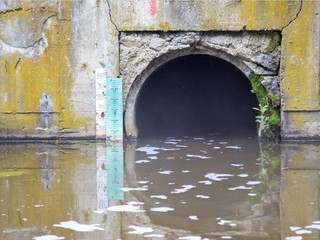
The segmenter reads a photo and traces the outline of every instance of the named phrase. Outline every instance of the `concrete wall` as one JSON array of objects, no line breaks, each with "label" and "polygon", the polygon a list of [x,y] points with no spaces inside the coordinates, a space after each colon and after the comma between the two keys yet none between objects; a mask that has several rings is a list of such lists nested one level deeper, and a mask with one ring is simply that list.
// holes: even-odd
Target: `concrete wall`
[{"label": "concrete wall", "polygon": [[[71,1],[61,0],[53,1],[21,0],[13,1],[5,0],[0,3],[0,134],[1,138],[32,138],[105,137],[103,133],[96,131],[96,125],[102,125],[105,118],[96,115],[95,68],[107,68],[107,76],[129,75],[120,65],[119,40],[120,35],[135,32],[204,32],[275,31],[281,33],[280,66],[277,70],[280,77],[281,98],[282,134],[284,138],[320,138],[319,109],[319,40],[320,22],[319,18],[320,6],[319,1],[307,1],[209,0],[205,1],[183,0],[75,0]],[[136,79],[124,79],[124,84],[130,91],[131,85]],[[244,60],[240,55],[239,59]]]}]

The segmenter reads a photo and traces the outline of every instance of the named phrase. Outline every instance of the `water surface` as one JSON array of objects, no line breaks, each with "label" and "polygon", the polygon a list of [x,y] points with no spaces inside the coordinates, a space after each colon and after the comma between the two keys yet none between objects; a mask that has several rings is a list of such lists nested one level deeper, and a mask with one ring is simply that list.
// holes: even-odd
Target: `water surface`
[{"label": "water surface", "polygon": [[154,140],[141,140],[123,145],[98,143],[0,145],[0,239],[7,239],[193,239],[319,239],[320,220],[319,211],[319,145],[315,144],[281,143],[260,143],[254,138],[230,138],[217,135],[206,135],[195,137],[170,137]]}]

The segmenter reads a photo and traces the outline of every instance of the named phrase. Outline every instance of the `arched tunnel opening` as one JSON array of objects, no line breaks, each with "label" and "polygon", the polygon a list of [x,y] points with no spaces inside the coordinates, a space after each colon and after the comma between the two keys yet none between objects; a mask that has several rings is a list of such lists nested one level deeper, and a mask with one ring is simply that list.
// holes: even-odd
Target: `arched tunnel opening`
[{"label": "arched tunnel opening", "polygon": [[257,136],[257,125],[255,121],[255,117],[257,113],[253,108],[258,106],[258,102],[256,96],[251,91],[251,84],[247,77],[236,67],[232,64],[220,58],[208,55],[195,54],[177,58],[164,64],[153,72],[146,80],[141,89],[136,102],[136,121],[139,134],[139,138],[149,138],[171,136],[181,136],[183,135],[194,136],[217,133],[230,136],[237,136],[241,135],[250,136]]}]

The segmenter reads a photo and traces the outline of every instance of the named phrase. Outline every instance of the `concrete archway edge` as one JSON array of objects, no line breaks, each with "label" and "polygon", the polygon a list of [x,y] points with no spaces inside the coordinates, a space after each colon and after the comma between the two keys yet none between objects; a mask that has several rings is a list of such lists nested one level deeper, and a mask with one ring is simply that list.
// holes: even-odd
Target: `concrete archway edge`
[{"label": "concrete archway edge", "polygon": [[[252,36],[244,33],[219,35],[215,34],[202,36],[198,33],[191,33],[191,39],[189,34],[187,44],[181,44],[181,33],[171,34],[170,41],[162,40],[162,44],[158,44],[158,49],[154,48],[152,40],[157,40],[160,38],[168,39],[168,36],[163,36],[154,34],[152,35],[144,33],[136,34],[136,33],[131,36],[126,35],[121,42],[120,66],[122,66],[121,73],[125,80],[124,89],[125,104],[124,108],[125,112],[124,119],[125,131],[128,138],[137,138],[139,134],[137,128],[135,112],[137,98],[143,85],[154,71],[161,66],[174,59],[193,54],[201,54],[208,55],[222,59],[232,64],[248,77],[252,72],[261,75],[275,75],[278,79],[276,71],[279,65],[279,51],[278,47],[269,52],[265,51],[268,47],[272,38],[270,34],[262,35],[256,35],[252,32]],[[225,46],[221,45],[221,42],[225,43]],[[257,47],[260,44],[259,52]],[[178,38],[180,42],[174,40]],[[142,44],[137,44],[137,42],[142,42]],[[236,49],[239,43],[239,49]]]}]

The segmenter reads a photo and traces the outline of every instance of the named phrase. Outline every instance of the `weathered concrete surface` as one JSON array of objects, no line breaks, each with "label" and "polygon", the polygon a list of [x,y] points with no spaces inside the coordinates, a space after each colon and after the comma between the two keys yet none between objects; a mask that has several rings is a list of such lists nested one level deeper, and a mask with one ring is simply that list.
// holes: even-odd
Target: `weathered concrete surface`
[{"label": "weathered concrete surface", "polygon": [[[95,137],[96,133],[95,120],[96,116],[95,103],[95,67],[106,67],[110,76],[118,75],[118,55],[117,46],[118,32],[110,20],[108,1],[67,1],[63,0],[55,1],[42,1],[30,0],[28,1],[1,1],[0,6],[0,100],[0,137],[5,138],[35,138],[78,137]],[[44,92],[50,96],[52,103],[52,124],[48,127],[43,127],[40,99]]]},{"label": "weathered concrete surface", "polygon": [[[152,66],[157,58],[171,52],[176,52],[183,50],[187,50],[182,55],[198,53],[217,55],[222,58],[226,58],[238,67],[247,75],[253,72],[260,75],[277,75],[279,66],[280,54],[280,48],[279,43],[274,38],[279,39],[278,33],[264,33],[266,34],[244,32],[242,33],[215,33],[189,32],[187,33],[169,33],[165,34],[151,33],[143,33],[123,34],[120,39],[120,61],[122,78],[126,79],[126,84],[124,87],[124,95],[126,99],[130,87],[138,75],[142,73],[146,68]],[[165,59],[159,59],[159,66],[170,60],[166,57]],[[176,53],[174,57],[181,55]],[[212,50],[216,53],[211,53]],[[243,63],[238,63],[238,60]]]},{"label": "weathered concrete surface", "polygon": [[[310,226],[314,221],[320,217],[319,212],[319,201],[320,167],[319,160],[320,152],[319,144],[307,144],[291,143],[289,144],[282,144],[281,148],[282,154],[281,153],[282,175],[280,197],[282,200],[280,203],[280,210],[281,224],[282,238],[296,235],[294,230],[289,227],[298,226],[303,230],[306,226]],[[317,231],[312,233],[312,237],[309,239],[319,239],[319,232]]]},{"label": "weathered concrete surface", "polygon": [[232,0],[203,0],[199,1],[189,0],[151,0],[147,1],[139,0],[119,0],[115,1],[110,1],[114,20],[120,31],[153,31],[160,30],[171,31],[209,31],[213,30],[218,31],[264,30],[277,30],[281,29],[294,19],[300,10],[301,1],[254,1],[250,0],[246,1]]},{"label": "weathered concrete surface", "polygon": [[[119,75],[119,67],[124,78],[126,95],[129,91],[129,87],[135,79],[131,72],[127,72],[119,64],[119,45],[118,38],[119,32],[125,33],[146,31],[156,34],[160,32],[198,32],[185,43],[181,42],[179,46],[184,49],[194,44],[224,52],[223,56],[235,56],[242,67],[259,74],[276,76],[280,71],[280,78],[265,78],[263,85],[271,92],[279,97],[278,87],[281,84],[282,136],[286,138],[319,138],[320,132],[319,127],[313,127],[318,124],[319,102],[319,68],[320,1],[266,1],[250,0],[246,1],[232,0],[221,1],[217,0],[194,1],[178,0],[105,0],[75,1],[59,0],[55,1],[19,0],[13,1],[3,0],[0,5],[0,138],[53,137],[105,137],[102,132],[96,130],[96,123],[99,127],[104,121],[104,117],[96,117],[95,102],[95,76],[94,69],[103,67],[107,69],[107,75],[115,77]],[[237,48],[248,42],[252,42],[251,33],[260,34],[266,31],[278,31],[282,38],[273,40],[281,45],[281,61],[280,66],[274,64],[278,54],[255,54],[264,50],[253,44],[249,51],[245,48]],[[51,97],[53,112],[51,127],[44,131],[39,125],[40,111],[40,98],[44,92]],[[153,38],[150,49],[161,54],[166,50],[158,49],[167,38]],[[243,31],[242,38],[236,41],[228,36]],[[210,37],[204,41],[204,36],[213,33],[224,33],[214,38]],[[309,129],[303,124],[304,116],[315,116],[307,118]],[[173,50],[167,49],[174,58]],[[139,68],[141,73],[144,69],[142,64]],[[235,50],[240,55],[231,55]],[[269,50],[274,48],[274,44],[270,44]],[[300,116],[294,118],[288,115]]]}]

